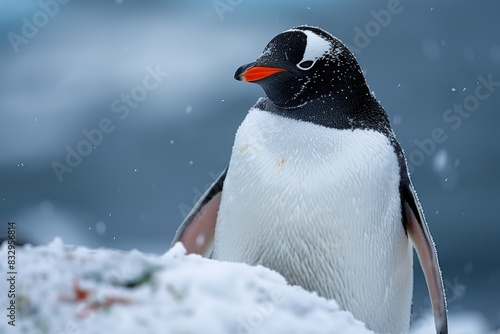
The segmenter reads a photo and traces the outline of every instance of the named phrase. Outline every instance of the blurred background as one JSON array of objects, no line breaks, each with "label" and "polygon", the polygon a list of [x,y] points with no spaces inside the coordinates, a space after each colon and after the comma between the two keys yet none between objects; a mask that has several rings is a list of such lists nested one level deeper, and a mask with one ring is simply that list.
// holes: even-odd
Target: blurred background
[{"label": "blurred background", "polygon": [[[44,245],[58,235],[68,244],[162,253],[168,249],[176,229],[194,203],[228,163],[235,132],[251,106],[263,93],[258,86],[237,82],[232,78],[236,68],[257,58],[271,37],[297,24],[321,26],[344,41],[356,55],[373,90],[387,112],[411,165],[413,182],[421,200],[438,250],[451,312],[480,312],[494,326],[500,325],[500,219],[495,210],[500,204],[499,148],[500,100],[500,2],[494,0],[477,2],[465,1],[265,1],[219,0],[213,1],[100,1],[66,0],[14,1],[0,0],[0,218],[6,224],[0,230],[4,239],[8,220],[16,220],[18,241]],[[413,318],[429,312],[429,300],[420,267],[416,266]]]}]

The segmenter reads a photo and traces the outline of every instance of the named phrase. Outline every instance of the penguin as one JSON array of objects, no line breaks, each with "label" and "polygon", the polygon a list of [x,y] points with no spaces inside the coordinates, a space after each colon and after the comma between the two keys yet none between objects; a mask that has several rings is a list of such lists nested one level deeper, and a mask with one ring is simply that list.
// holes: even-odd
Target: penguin
[{"label": "penguin", "polygon": [[340,40],[321,28],[306,26],[298,26],[274,36],[257,60],[237,69],[234,79],[260,85],[266,94],[249,111],[236,134],[229,165],[199,200],[179,228],[172,243],[182,242],[189,253],[203,254],[217,260],[261,265],[278,272],[292,285],[298,285],[323,297],[334,300],[377,333],[409,333],[413,286],[413,246],[416,251],[425,276],[433,308],[436,333],[447,334],[447,314],[445,293],[435,246],[410,177],[404,153],[392,129],[384,109],[371,93],[356,58]]}]

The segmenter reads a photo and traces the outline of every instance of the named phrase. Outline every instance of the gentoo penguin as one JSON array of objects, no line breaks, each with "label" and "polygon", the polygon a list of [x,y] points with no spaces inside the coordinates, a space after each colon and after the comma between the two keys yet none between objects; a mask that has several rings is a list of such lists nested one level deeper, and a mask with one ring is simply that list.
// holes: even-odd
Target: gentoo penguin
[{"label": "gentoo penguin", "polygon": [[376,333],[407,333],[409,329],[413,285],[412,250],[414,246],[423,269],[432,301],[437,334],[447,333],[447,315],[445,295],[436,250],[408,172],[405,156],[394,134],[385,111],[370,92],[356,59],[342,42],[322,29],[299,25],[274,37],[255,62],[240,67],[235,74],[235,79],[259,84],[268,96],[257,101],[237,131],[229,165],[211,187],[200,199],[178,230],[173,242],[181,241],[189,253],[209,254],[213,259],[265,266],[282,274],[289,284],[301,286],[326,298],[332,298]]}]

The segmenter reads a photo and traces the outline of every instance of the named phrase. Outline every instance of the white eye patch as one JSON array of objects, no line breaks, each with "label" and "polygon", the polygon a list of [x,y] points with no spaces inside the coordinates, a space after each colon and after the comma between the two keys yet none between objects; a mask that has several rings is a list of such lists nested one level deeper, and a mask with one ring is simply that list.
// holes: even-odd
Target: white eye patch
[{"label": "white eye patch", "polygon": [[302,70],[307,70],[313,67],[316,61],[321,58],[331,50],[331,45],[329,41],[311,31],[305,30],[298,30],[305,34],[307,38],[306,42],[306,46],[302,60],[297,64],[297,67]]}]

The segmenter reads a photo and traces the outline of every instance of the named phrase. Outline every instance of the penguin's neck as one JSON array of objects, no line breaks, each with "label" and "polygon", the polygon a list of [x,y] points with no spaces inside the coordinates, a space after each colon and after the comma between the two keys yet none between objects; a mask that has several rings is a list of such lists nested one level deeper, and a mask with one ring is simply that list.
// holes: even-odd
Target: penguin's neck
[{"label": "penguin's neck", "polygon": [[293,119],[312,123],[330,128],[343,129],[372,129],[387,134],[390,130],[389,122],[386,113],[382,107],[370,93],[367,93],[362,96],[336,94],[326,98],[320,98],[312,100],[303,105],[293,108],[281,108],[277,106],[268,98],[267,98],[256,105],[261,109],[285,117]]}]

